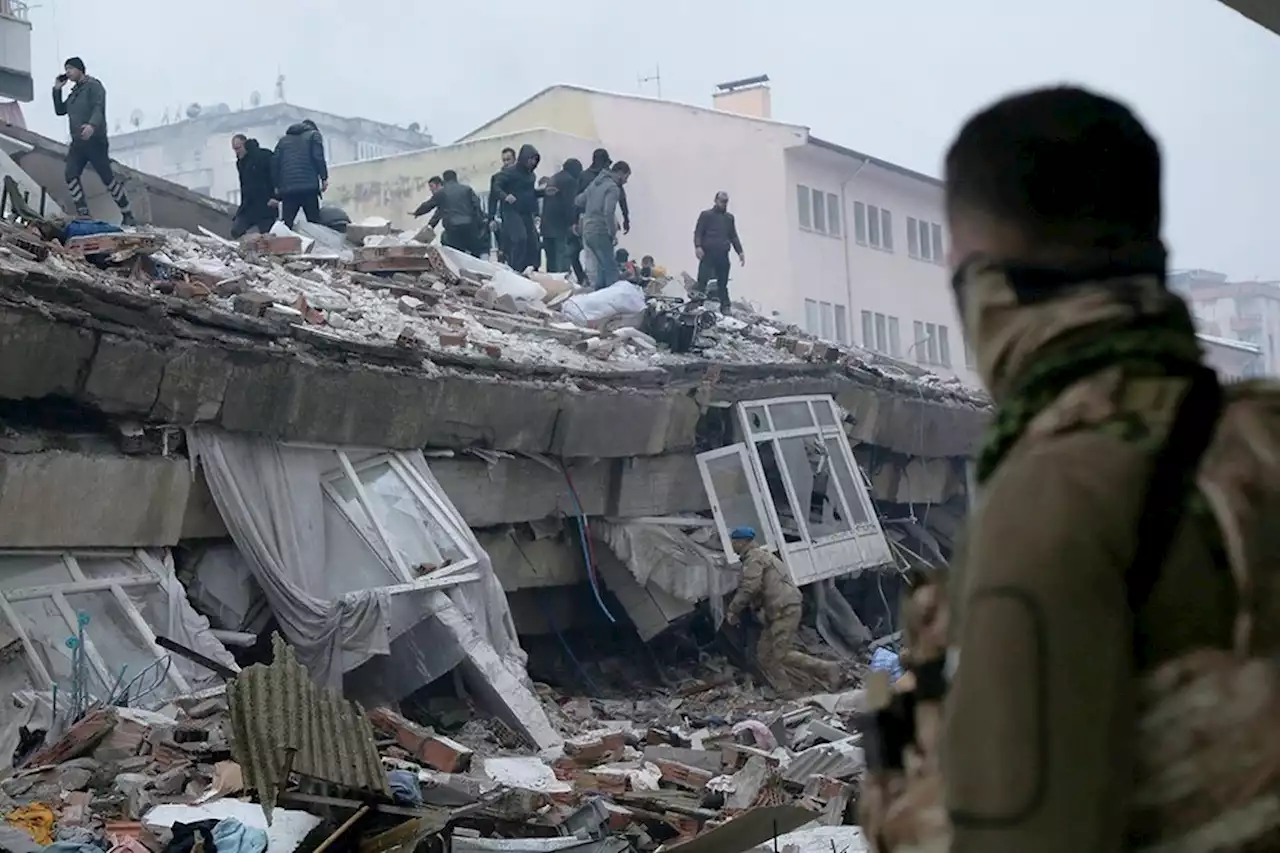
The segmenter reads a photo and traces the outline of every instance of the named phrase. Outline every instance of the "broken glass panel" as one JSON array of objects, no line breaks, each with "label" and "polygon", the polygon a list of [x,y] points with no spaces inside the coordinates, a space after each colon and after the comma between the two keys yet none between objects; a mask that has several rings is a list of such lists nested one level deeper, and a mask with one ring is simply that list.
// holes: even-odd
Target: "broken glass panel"
[{"label": "broken glass panel", "polygon": [[855,477],[843,454],[839,438],[833,437],[825,439],[831,469],[838,480],[841,488],[849,503],[849,511],[854,525],[869,524],[870,520],[863,499],[863,490],[860,477]]},{"label": "broken glass panel", "polygon": [[72,674],[72,650],[67,645],[67,640],[72,637],[71,631],[53,600],[47,597],[9,602],[20,622],[23,629],[34,645],[46,670],[55,681],[69,687]]},{"label": "broken glass panel", "polygon": [[796,402],[778,403],[768,405],[774,431],[778,431],[811,428],[815,425],[807,401]]},{"label": "broken glass panel", "polygon": [[752,527],[757,533],[759,543],[765,543],[768,539],[768,523],[759,513],[751,489],[750,475],[738,453],[703,460],[712,484],[712,494],[720,508],[726,531],[742,526]]},{"label": "broken glass panel", "polygon": [[[784,539],[788,543],[802,541],[807,534],[807,527],[804,521],[803,514],[796,512],[789,499],[775,448],[777,443],[774,439],[757,442],[756,448],[761,462],[761,468],[768,490]],[[804,465],[803,450],[801,450],[800,469],[802,474]],[[785,441],[798,441],[802,443],[803,439],[789,439]],[[799,491],[798,494],[807,494],[807,491]],[[793,463],[788,459],[788,468]]]},{"label": "broken glass panel", "polygon": [[[139,632],[110,590],[100,592],[65,593],[65,600],[77,614],[84,613],[90,617],[85,629],[85,634],[108,668],[111,679],[123,685],[138,677],[157,660],[156,653]],[[165,696],[172,693],[172,685],[162,681],[161,691]],[[141,679],[150,685],[158,681],[154,676]]]},{"label": "broken glass panel", "polygon": [[391,546],[396,550],[412,575],[417,577],[466,559],[467,555],[429,509],[423,505],[390,462],[383,462],[365,468],[358,472],[373,512],[389,538]]},{"label": "broken glass panel", "polygon": [[42,554],[40,555],[5,555],[3,559],[3,573],[0,577],[0,589],[13,590],[45,586],[73,582],[73,577],[59,554]]},{"label": "broken glass panel", "polygon": [[770,427],[763,406],[748,406],[744,410],[747,423],[751,432],[754,433],[769,431]]},{"label": "broken glass panel", "polygon": [[[393,567],[395,563],[382,538],[366,512],[359,498],[356,486],[344,475],[340,475],[329,481],[331,488],[329,493],[352,526],[360,533],[385,567]],[[331,597],[335,598],[346,592],[350,592],[403,581],[398,575],[392,575],[387,581],[373,582],[358,573],[348,570],[329,574]],[[338,528],[333,527],[332,523],[341,523],[339,519],[329,519],[326,513],[326,543],[348,544]],[[359,566],[366,562],[365,558],[352,551],[355,561],[350,565]]]},{"label": "broken glass panel", "polygon": [[[802,439],[811,486],[808,494],[809,506],[809,525],[812,538],[816,540],[853,531],[848,515],[841,503],[839,493],[832,479],[832,466],[827,446],[816,435]],[[801,493],[797,495],[803,502],[805,495]]]},{"label": "broken glass panel", "polygon": [[117,556],[82,556],[75,559],[83,575],[90,580],[102,580],[114,578],[145,577],[154,577],[144,566],[139,564],[134,556],[130,554]]},{"label": "broken glass panel", "polygon": [[832,409],[832,404],[828,401],[823,399],[813,401],[813,408],[817,418],[818,424],[822,427],[827,427],[838,426],[837,421]]}]

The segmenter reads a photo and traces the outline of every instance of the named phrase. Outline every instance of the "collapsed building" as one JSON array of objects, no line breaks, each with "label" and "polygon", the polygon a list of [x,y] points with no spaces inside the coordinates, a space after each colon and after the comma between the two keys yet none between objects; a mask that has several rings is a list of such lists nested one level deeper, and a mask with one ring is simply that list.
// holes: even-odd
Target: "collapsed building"
[{"label": "collapsed building", "polygon": [[[315,681],[371,706],[396,704],[453,672],[476,702],[535,748],[560,748],[565,740],[528,676],[541,638],[613,628],[654,644],[707,611],[714,616],[734,584],[727,531],[748,524],[779,554],[816,606],[817,630],[833,647],[851,649],[894,628],[882,577],[911,564],[945,562],[965,507],[967,458],[986,415],[981,394],[884,357],[829,345],[757,317],[721,319],[694,353],[671,354],[639,334],[583,328],[548,308],[494,297],[493,283],[510,272],[436,247],[334,234],[316,225],[235,245],[204,224],[209,205],[148,178],[169,207],[153,229],[48,242],[0,221],[0,358],[0,697],[95,682],[145,707],[220,689],[220,677],[281,632]],[[30,138],[8,162],[10,210],[34,206],[30,185],[52,182],[15,172],[40,144]],[[16,723],[0,739],[6,757],[16,749]]]}]

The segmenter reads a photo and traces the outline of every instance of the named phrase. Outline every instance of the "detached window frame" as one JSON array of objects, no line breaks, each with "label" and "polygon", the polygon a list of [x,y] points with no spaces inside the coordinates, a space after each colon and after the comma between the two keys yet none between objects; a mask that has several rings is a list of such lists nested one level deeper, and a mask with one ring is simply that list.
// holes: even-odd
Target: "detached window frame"
[{"label": "detached window frame", "polygon": [[[61,562],[71,580],[28,587],[0,587],[0,618],[23,646],[31,678],[39,689],[52,689],[55,682],[14,604],[20,602],[50,600],[65,623],[68,638],[78,635],[77,611],[67,599],[68,595],[93,594],[110,597],[123,613],[145,648],[150,650],[157,661],[170,655],[156,643],[156,635],[125,590],[140,587],[164,587],[169,578],[166,567],[143,549],[89,549],[72,551],[0,549],[0,557],[48,558],[50,563]],[[84,650],[88,663],[98,681],[110,690],[121,674],[108,666],[93,638],[95,630],[91,621],[85,631]],[[87,577],[77,559],[115,559],[139,569],[136,574],[96,578]],[[191,695],[194,691],[176,666],[170,665],[165,676],[177,696]],[[132,676],[126,669],[125,682]],[[96,688],[89,692],[96,696]]]},{"label": "detached window frame", "polygon": [[[729,546],[729,533],[706,467],[706,461],[735,453],[749,469],[752,496],[769,528],[756,541],[779,553],[798,586],[824,579],[893,563],[893,557],[869,493],[868,481],[853,455],[839,410],[830,395],[805,395],[736,403],[739,443],[697,455],[717,526],[730,563],[737,561]],[[814,538],[811,533],[809,496],[799,496],[780,442],[789,438],[816,439],[828,454],[837,451],[852,479],[853,494],[846,494],[846,484],[833,470],[828,480],[829,496],[848,528]],[[770,442],[791,514],[805,521],[797,524],[797,541],[787,542],[774,498],[769,489],[758,442]],[[807,406],[809,425],[792,428],[775,428],[774,408],[797,404]],[[859,511],[851,510],[855,501]]]},{"label": "detached window frame", "polygon": [[[399,582],[388,586],[369,587],[390,595],[426,590],[435,590],[480,580],[478,555],[463,521],[445,495],[434,488],[401,452],[379,452],[353,462],[347,451],[333,448],[339,466],[321,476],[321,485],[325,496]],[[450,539],[463,558],[418,576],[405,560],[376,512],[367,487],[360,477],[361,472],[387,464],[410,492],[417,503]],[[347,510],[347,502],[338,491],[340,481],[350,485],[368,522],[367,526]],[[343,593],[344,598],[357,593]]]}]

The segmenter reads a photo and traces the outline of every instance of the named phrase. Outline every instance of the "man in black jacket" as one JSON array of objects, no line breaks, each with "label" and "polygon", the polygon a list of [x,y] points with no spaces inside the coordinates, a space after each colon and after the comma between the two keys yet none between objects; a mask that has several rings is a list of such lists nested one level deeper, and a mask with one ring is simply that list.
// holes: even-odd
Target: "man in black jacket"
[{"label": "man in black jacket", "polygon": [[[92,167],[121,211],[121,224],[125,226],[136,225],[122,181],[114,175],[110,160],[105,111],[106,107],[106,87],[97,79],[86,74],[84,62],[78,57],[70,57],[64,64],[64,73],[56,77],[52,92],[55,114],[69,118],[70,142],[65,163],[65,180],[78,216],[87,218],[91,215],[81,177],[86,166]],[[64,100],[62,91],[67,82],[75,83],[74,87]]]},{"label": "man in black jacket", "polygon": [[[608,170],[612,164],[611,156],[606,149],[598,148],[593,153],[591,166],[580,174],[575,195],[581,195],[591,185],[601,172]],[[618,204],[618,208],[622,215],[622,231],[624,235],[629,234],[631,224],[627,199],[625,188],[622,188]]]},{"label": "man in black jacket", "polygon": [[699,262],[697,285],[699,292],[706,294],[709,282],[714,279],[718,285],[720,307],[723,314],[729,314],[731,310],[728,286],[730,268],[729,253],[730,247],[736,252],[741,264],[745,265],[745,254],[739,238],[734,217],[727,209],[729,198],[727,192],[721,191],[715,195],[713,207],[703,211],[699,216],[695,225],[694,238],[695,252]]},{"label": "man in black jacket", "polygon": [[578,180],[583,170],[579,160],[571,158],[564,161],[562,169],[551,177],[550,184],[557,191],[543,200],[541,227],[544,248],[547,258],[547,271],[551,273],[567,272],[570,267],[570,240],[577,217],[575,202]]},{"label": "man in black jacket", "polygon": [[500,169],[491,176],[489,192],[487,199],[488,231],[496,236],[499,252],[502,246],[501,221],[497,213],[499,205],[499,195],[496,188],[502,171],[514,165],[516,161],[516,152],[513,148],[505,147],[500,151],[501,164]]},{"label": "man in black jacket", "polygon": [[272,151],[262,148],[256,139],[248,138],[243,134],[236,134],[232,139],[232,147],[236,157],[240,189],[240,202],[232,224],[231,237],[237,239],[254,229],[263,234],[267,233],[276,220],[278,207],[272,170]]},{"label": "man in black jacket", "polygon": [[273,157],[273,177],[277,196],[281,201],[281,218],[287,227],[292,228],[297,214],[300,208],[309,222],[315,223],[319,221],[320,194],[328,188],[328,173],[322,138],[313,120],[307,119],[290,127],[277,144]]},{"label": "man in black jacket", "polygon": [[498,203],[502,221],[501,232],[501,247],[507,264],[517,271],[539,266],[537,257],[538,243],[533,221],[538,212],[538,200],[546,195],[556,195],[555,187],[541,189],[537,187],[534,173],[540,161],[540,155],[534,146],[525,143],[521,148],[513,165],[503,169],[492,184],[496,196],[490,199],[491,213]]},{"label": "man in black jacket", "polygon": [[439,189],[433,193],[432,197],[413,211],[415,218],[435,210],[439,219],[444,224],[443,244],[460,251],[473,255],[475,247],[475,236],[478,225],[483,221],[483,211],[479,197],[471,187],[459,183],[455,170],[445,170],[442,175],[442,182]]}]

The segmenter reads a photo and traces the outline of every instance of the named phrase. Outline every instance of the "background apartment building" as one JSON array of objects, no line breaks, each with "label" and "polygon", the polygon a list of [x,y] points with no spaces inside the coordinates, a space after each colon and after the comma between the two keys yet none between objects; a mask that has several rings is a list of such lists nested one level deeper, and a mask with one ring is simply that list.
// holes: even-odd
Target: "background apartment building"
[{"label": "background apartment building", "polygon": [[[28,19],[28,5],[20,0],[0,0],[0,103],[11,98],[13,102],[29,102],[33,100],[34,89],[31,71],[31,25]],[[8,120],[4,115],[0,113],[0,120]]]},{"label": "background apartment building", "polygon": [[531,142],[543,154],[539,175],[552,175],[570,155],[588,163],[593,149],[601,146],[633,168],[627,188],[633,230],[619,241],[635,257],[649,253],[674,273],[697,271],[692,237],[695,220],[720,189],[729,192],[746,252],[745,268],[734,262],[731,286],[733,296],[834,342],[857,345],[975,383],[952,302],[945,264],[946,245],[941,184],[937,179],[813,136],[806,127],[773,120],[766,78],[721,86],[707,107],[564,85],[547,88],[449,146],[342,166],[332,170],[329,197],[356,218],[374,214],[407,225],[410,210],[427,197],[426,179],[452,167],[483,196],[490,175],[499,168],[501,148]]},{"label": "background apartment building", "polygon": [[[1247,345],[1255,355],[1239,368],[1241,376],[1280,375],[1280,352],[1275,348],[1280,337],[1280,282],[1229,281],[1225,274],[1204,270],[1188,270],[1171,273],[1169,286],[1186,298],[1195,317],[1203,342],[1212,352],[1233,343]],[[1224,343],[1215,346],[1213,338]]]},{"label": "background apartment building", "polygon": [[128,167],[167,179],[205,195],[233,203],[239,203],[239,182],[230,140],[237,132],[258,140],[264,146],[272,148],[288,127],[308,117],[317,123],[324,140],[329,164],[367,160],[432,147],[432,137],[413,125],[405,128],[361,118],[342,117],[282,102],[235,111],[225,104],[186,107],[185,115],[164,115],[158,125],[124,132],[124,120],[140,126],[145,117],[137,110],[130,116],[112,116],[117,125],[111,137],[112,157]]}]

